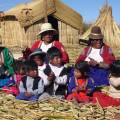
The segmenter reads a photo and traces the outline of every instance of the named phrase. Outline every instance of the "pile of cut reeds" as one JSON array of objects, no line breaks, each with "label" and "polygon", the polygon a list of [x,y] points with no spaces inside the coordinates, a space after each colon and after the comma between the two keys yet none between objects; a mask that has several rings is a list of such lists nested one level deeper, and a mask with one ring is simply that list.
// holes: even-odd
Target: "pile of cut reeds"
[{"label": "pile of cut reeds", "polygon": [[64,100],[58,99],[54,97],[52,97],[43,101],[32,102],[16,100],[13,96],[1,93],[0,96],[0,119],[3,120],[116,120],[118,119],[114,117],[119,117],[120,115],[120,107],[113,107],[105,108],[103,109],[99,104],[95,105],[91,104],[79,104],[75,102],[68,102]]}]

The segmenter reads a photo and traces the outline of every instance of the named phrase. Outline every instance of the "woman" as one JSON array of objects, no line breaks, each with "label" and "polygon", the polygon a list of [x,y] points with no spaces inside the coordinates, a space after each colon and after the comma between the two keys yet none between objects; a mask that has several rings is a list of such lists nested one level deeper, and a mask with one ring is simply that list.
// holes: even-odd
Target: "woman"
[{"label": "woman", "polygon": [[49,23],[44,23],[43,25],[42,23],[41,30],[39,33],[40,36],[41,34],[41,40],[38,40],[32,45],[31,49],[32,51],[38,48],[42,49],[42,51],[46,53],[48,49],[52,47],[53,46],[57,47],[61,52],[62,53],[62,57],[63,63],[68,63],[69,62],[69,58],[67,52],[65,50],[63,45],[58,40],[54,40],[53,37],[56,33],[57,35],[57,31],[54,29],[53,29],[51,24]]},{"label": "woman", "polygon": [[109,67],[111,63],[115,60],[115,56],[114,56],[110,47],[103,43],[103,35],[102,35],[100,27],[96,26],[94,26],[91,30],[91,32],[89,36],[89,43],[88,47],[85,48],[83,52],[79,57],[76,62],[80,61],[82,60],[87,61],[90,66],[90,69],[89,76],[93,78],[95,83],[95,86],[98,87],[102,86],[109,85],[108,77],[109,73]]},{"label": "woman", "polygon": [[[9,50],[8,48],[0,46],[0,87],[4,87],[5,86],[10,84],[8,83],[13,84],[11,83],[10,82],[10,78],[14,73],[13,67],[12,66],[14,59],[12,54]],[[12,79],[11,81],[13,82]]]}]

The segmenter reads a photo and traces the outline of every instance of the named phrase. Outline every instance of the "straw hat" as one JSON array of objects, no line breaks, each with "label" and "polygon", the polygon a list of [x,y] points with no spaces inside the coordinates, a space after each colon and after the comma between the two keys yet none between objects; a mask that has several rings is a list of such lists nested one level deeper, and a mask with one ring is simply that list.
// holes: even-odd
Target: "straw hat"
[{"label": "straw hat", "polygon": [[89,36],[90,39],[103,39],[103,35],[100,28],[101,27],[95,26],[91,29],[91,32]]},{"label": "straw hat", "polygon": [[57,34],[57,31],[52,27],[51,23],[45,23],[43,24],[42,24],[40,32],[37,34],[41,34],[47,31],[52,31],[54,33],[52,34]]}]

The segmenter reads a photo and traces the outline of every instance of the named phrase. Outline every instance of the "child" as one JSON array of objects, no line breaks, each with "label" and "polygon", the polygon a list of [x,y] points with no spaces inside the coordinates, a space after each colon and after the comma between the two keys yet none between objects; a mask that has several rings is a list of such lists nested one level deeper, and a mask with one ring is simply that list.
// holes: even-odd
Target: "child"
[{"label": "child", "polygon": [[39,76],[38,78],[37,64],[33,61],[26,61],[25,63],[25,67],[26,77],[25,75],[22,79],[22,81],[20,81],[19,89],[20,93],[19,94],[16,98],[17,99],[23,100],[34,101],[38,100],[39,96],[43,93],[44,89],[44,86],[43,81]]},{"label": "child", "polygon": [[66,91],[67,79],[67,70],[62,64],[62,58],[61,53],[59,49],[55,47],[52,47],[48,49],[47,54],[49,62],[49,64],[44,71],[48,77],[51,82],[51,84],[46,89],[47,92],[52,95],[62,96],[65,95]]},{"label": "child", "polygon": [[14,72],[12,67],[13,61],[14,59],[12,55],[8,49],[9,48],[1,47],[0,48],[0,87],[2,87],[6,86],[9,82],[10,76],[12,76]]},{"label": "child", "polygon": [[120,100],[120,60],[115,60],[117,61],[114,61],[110,68],[111,73],[110,84],[109,95],[114,98],[119,98]]},{"label": "child", "polygon": [[50,81],[48,77],[44,72],[44,71],[46,67],[45,58],[46,60],[46,53],[44,52],[42,52],[42,50],[38,48],[39,49],[34,50],[29,56],[29,59],[34,61],[38,66],[38,76],[42,78],[44,82],[45,87],[46,86],[50,84]]},{"label": "child", "polygon": [[20,82],[22,79],[22,78],[25,74],[25,66],[23,61],[19,60],[15,60],[13,65],[14,73],[13,78],[15,81],[17,85],[18,87],[20,83]]},{"label": "child", "polygon": [[20,83],[20,81],[21,81],[23,76],[24,76],[25,73],[24,68],[24,63],[22,61],[18,60],[14,60],[14,62],[12,66],[14,71],[14,73],[12,77],[10,77],[10,79],[8,83],[8,85],[7,85],[2,88],[2,90],[8,93],[15,95],[15,96],[18,95],[19,91],[18,87]]},{"label": "child", "polygon": [[[93,103],[99,102],[99,104],[103,107],[115,106],[119,106],[120,104],[120,60],[116,60],[111,64],[110,69],[111,76],[109,80],[110,88],[109,86],[109,91],[106,95],[106,93],[99,92],[95,92],[93,95],[94,98],[93,101],[94,99]],[[97,98],[97,102],[96,100]]]},{"label": "child", "polygon": [[89,96],[91,95],[94,90],[94,83],[93,79],[88,79],[87,72],[89,71],[89,67],[87,63],[88,62],[83,61],[79,61],[81,62],[76,63],[74,68],[75,69],[71,70],[70,78],[69,76],[68,91],[68,95],[66,99],[69,100],[75,99],[76,101],[81,102],[89,102],[90,98]]}]

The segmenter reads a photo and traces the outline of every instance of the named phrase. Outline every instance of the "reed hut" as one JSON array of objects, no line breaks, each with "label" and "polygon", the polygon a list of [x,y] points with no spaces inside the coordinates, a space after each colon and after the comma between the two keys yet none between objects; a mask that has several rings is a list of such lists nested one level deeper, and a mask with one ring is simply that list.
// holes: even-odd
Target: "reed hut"
[{"label": "reed hut", "polygon": [[39,35],[38,37],[37,35],[40,30],[40,28],[41,24],[47,21],[51,23],[52,23],[53,27],[58,30],[59,34],[59,35],[54,37],[58,38],[65,46],[70,45],[72,46],[78,44],[79,37],[79,33],[81,33],[82,29],[83,21],[82,16],[72,9],[66,5],[64,4],[59,0],[35,0],[33,1],[25,4],[21,4],[5,12],[3,16],[0,17],[0,35],[2,40],[1,44],[6,46],[10,48],[18,48],[14,50],[16,50],[19,48],[23,49],[24,47],[28,46],[30,47],[33,42],[38,39]]}]

